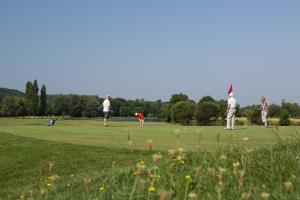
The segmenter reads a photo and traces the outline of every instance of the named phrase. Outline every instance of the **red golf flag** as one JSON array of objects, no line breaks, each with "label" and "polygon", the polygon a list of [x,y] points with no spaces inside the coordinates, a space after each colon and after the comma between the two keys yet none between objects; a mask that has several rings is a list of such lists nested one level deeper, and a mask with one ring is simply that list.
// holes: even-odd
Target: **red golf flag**
[{"label": "red golf flag", "polygon": [[231,84],[228,90],[228,95],[233,91],[233,87],[232,84]]}]

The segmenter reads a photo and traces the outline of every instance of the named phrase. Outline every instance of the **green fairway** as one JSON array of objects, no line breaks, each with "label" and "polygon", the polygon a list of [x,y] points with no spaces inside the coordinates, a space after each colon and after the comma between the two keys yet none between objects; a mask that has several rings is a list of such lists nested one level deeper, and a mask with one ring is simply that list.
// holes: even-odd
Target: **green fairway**
[{"label": "green fairway", "polygon": [[[128,142],[128,133],[134,149],[147,149],[147,140],[153,140],[153,150],[166,150],[172,148],[182,147],[193,151],[199,147],[202,149],[209,149],[216,147],[218,134],[220,136],[219,145],[247,143],[254,147],[266,144],[275,144],[277,139],[273,132],[272,128],[267,129],[257,126],[242,126],[238,127],[233,131],[225,131],[221,126],[185,126],[163,123],[148,123],[143,127],[139,127],[137,122],[112,122],[110,127],[103,127],[101,120],[59,120],[56,126],[52,127],[46,127],[47,119],[24,119],[0,118],[0,131],[16,135],[46,140],[64,142],[76,144],[97,146],[115,148],[127,148]],[[296,134],[296,130],[300,132],[300,127],[279,127],[279,135],[283,138],[289,138]],[[176,137],[175,130],[179,130],[180,138]],[[249,138],[249,141],[244,141],[243,138]]]}]

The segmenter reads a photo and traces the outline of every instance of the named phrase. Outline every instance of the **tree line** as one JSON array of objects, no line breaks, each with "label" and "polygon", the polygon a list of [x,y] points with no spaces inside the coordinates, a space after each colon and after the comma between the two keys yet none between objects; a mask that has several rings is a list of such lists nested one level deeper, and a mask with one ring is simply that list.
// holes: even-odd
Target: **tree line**
[{"label": "tree line", "polygon": [[[186,94],[180,93],[178,94],[173,94],[168,102],[164,102],[161,100],[151,101],[147,101],[143,99],[129,100],[122,98],[114,98],[111,100],[112,116],[117,117],[133,117],[135,112],[142,112],[146,117],[159,118],[164,119],[169,122],[181,123],[183,124],[196,123],[205,125],[214,124],[221,124],[225,122],[226,118],[226,114],[227,100],[216,100],[210,96],[205,96],[197,102],[191,99]],[[51,95],[47,95],[45,84],[39,89],[37,80],[32,81],[26,83],[24,96],[18,95],[8,95],[3,98],[0,110],[0,115],[13,117],[26,116],[52,116],[89,117],[103,117],[102,107],[102,103],[104,99],[98,96],[70,94]],[[279,118],[285,115],[288,117],[300,117],[300,106],[296,103],[290,103],[283,100],[281,105],[272,104],[270,107],[269,116]],[[254,105],[242,107],[238,105],[236,115],[238,117],[246,117],[250,122],[260,124],[260,105]]]}]

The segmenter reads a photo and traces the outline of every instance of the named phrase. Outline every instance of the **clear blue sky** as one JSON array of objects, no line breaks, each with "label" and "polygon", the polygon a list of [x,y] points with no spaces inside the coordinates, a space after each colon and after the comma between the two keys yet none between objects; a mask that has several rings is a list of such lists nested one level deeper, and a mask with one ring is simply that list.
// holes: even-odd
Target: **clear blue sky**
[{"label": "clear blue sky", "polygon": [[101,1],[52,0],[47,1],[33,0],[20,1],[16,0],[1,0],[0,5],[0,86],[24,90],[26,81],[36,79],[42,84],[46,84],[48,93],[60,93],[96,94],[102,96],[107,94],[132,99],[138,98],[167,100],[172,93],[182,92],[188,94],[192,99],[197,100],[204,95],[210,95],[217,99],[226,98],[227,87],[232,83],[239,103],[243,105],[258,103],[259,95],[266,95],[271,102],[279,103],[283,98],[300,103],[300,1],[255,0],[251,1],[197,1],[155,0],[147,1],[133,0],[119,1],[121,0]]}]

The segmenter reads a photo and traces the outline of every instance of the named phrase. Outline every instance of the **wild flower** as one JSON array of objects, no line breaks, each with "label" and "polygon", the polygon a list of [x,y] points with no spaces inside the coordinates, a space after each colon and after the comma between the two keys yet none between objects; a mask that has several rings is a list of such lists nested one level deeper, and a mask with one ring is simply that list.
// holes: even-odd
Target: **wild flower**
[{"label": "wild flower", "polygon": [[105,191],[104,186],[100,186],[102,187],[99,187],[99,192],[104,192]]},{"label": "wild flower", "polygon": [[190,175],[186,175],[185,178],[187,181],[191,180],[191,176]]},{"label": "wild flower", "polygon": [[48,188],[49,187],[52,187],[52,184],[51,183],[47,183]]},{"label": "wild flower", "polygon": [[154,193],[156,190],[156,188],[154,187],[149,187],[148,190],[149,193]]}]

